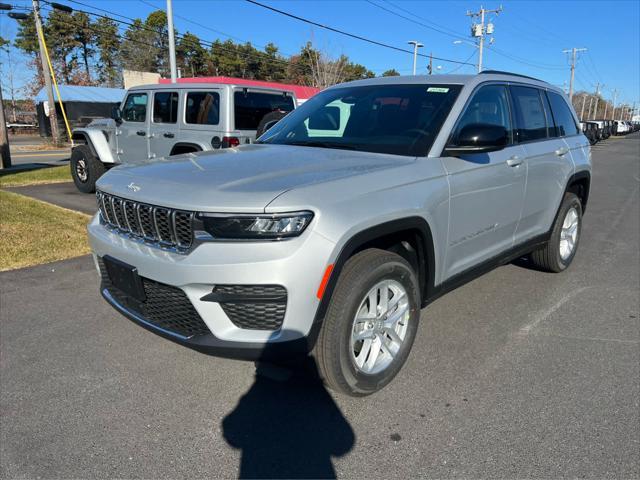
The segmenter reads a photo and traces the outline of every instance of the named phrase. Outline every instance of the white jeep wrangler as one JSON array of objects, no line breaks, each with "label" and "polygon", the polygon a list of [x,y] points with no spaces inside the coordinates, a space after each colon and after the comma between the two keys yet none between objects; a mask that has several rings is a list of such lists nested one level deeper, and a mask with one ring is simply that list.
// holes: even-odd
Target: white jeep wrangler
[{"label": "white jeep wrangler", "polygon": [[203,83],[181,83],[139,86],[129,89],[122,104],[112,112],[112,118],[95,120],[85,127],[74,129],[72,136],[75,145],[72,151],[70,164],[72,177],[78,189],[86,193],[94,192],[96,180],[109,168],[122,163],[159,158],[174,155],[237,146],[251,142],[295,107],[296,100],[294,92],[267,88],[225,84]]}]

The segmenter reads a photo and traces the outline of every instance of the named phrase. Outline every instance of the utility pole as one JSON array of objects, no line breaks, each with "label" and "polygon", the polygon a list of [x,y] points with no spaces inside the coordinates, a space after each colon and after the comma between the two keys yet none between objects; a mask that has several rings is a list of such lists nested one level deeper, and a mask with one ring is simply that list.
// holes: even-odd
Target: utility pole
[{"label": "utility pole", "polygon": [[413,61],[413,67],[412,72],[413,70],[413,75],[416,75],[417,62],[417,58],[418,48],[420,48],[424,46],[423,44],[415,40],[411,40],[413,41],[408,41],[408,45],[409,44],[414,46]]},{"label": "utility pole", "polygon": [[632,121],[635,114],[636,106],[636,102],[634,101],[632,105],[632,107],[630,112],[630,116],[629,120]]},{"label": "utility pole", "polygon": [[58,144],[60,140],[58,128],[58,124],[55,104],[50,73],[46,60],[46,56],[45,47],[42,42],[43,30],[40,15],[40,9],[39,0],[32,0],[35,23],[37,33],[40,52],[40,58],[44,80],[48,98],[49,116],[52,137],[55,144]]},{"label": "utility pole", "polygon": [[499,14],[503,10],[502,6],[494,10],[486,9],[481,6],[479,12],[473,12],[467,11],[466,15],[472,18],[479,17],[481,22],[478,24],[473,23],[471,33],[473,38],[478,38],[478,59],[477,70],[479,74],[482,70],[483,58],[484,40],[485,34],[489,35],[493,34],[494,28],[492,23],[485,25],[485,20],[486,14],[491,13]]},{"label": "utility pole", "polygon": [[433,71],[433,62],[432,52],[430,52],[429,56],[428,73],[430,75],[432,75]]},{"label": "utility pole", "polygon": [[581,109],[580,118],[581,121],[584,120],[584,111],[586,100],[586,95],[583,94],[583,100]]},{"label": "utility pole", "polygon": [[176,83],[177,79],[176,58],[175,47],[174,28],[173,19],[172,0],[167,0],[167,14],[168,28],[169,50],[169,54],[171,77],[171,83]]},{"label": "utility pole", "polygon": [[588,50],[585,48],[577,48],[573,47],[575,48],[563,50],[563,53],[571,53],[571,72],[570,79],[569,94],[569,98],[572,99],[573,95],[574,79],[577,53],[582,52]]},{"label": "utility pole", "polygon": [[8,140],[8,136],[4,112],[4,107],[2,95],[2,89],[0,86],[0,156],[1,158],[0,169],[7,168],[11,167],[11,160],[9,144]]},{"label": "utility pole", "polygon": [[600,83],[599,81],[596,85],[595,98],[595,107],[594,112],[593,119],[597,119],[598,106],[599,96],[598,98],[599,93]]},{"label": "utility pole", "polygon": [[588,109],[588,119],[590,120],[594,118],[591,115],[591,110],[593,99],[594,98],[590,96],[590,101]]},{"label": "utility pole", "polygon": [[612,119],[616,120],[615,119],[616,102],[617,94],[617,89],[614,89],[613,92],[614,96],[613,97],[613,101],[612,108],[613,106]]}]

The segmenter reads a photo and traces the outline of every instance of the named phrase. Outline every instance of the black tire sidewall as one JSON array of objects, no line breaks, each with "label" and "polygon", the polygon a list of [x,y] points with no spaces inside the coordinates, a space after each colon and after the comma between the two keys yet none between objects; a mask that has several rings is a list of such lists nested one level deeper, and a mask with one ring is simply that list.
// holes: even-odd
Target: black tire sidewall
[{"label": "black tire sidewall", "polygon": [[[555,256],[555,262],[559,271],[565,270],[572,262],[577,252],[580,243],[582,224],[582,209],[581,202],[575,194],[566,194],[566,195],[561,208],[558,214],[551,240],[551,245],[554,250]],[[575,208],[578,214],[578,221],[577,238],[573,250],[567,259],[562,259],[560,252],[560,240],[563,223],[568,212],[572,207]]]},{"label": "black tire sidewall", "polygon": [[[99,161],[91,152],[89,148],[85,145],[81,145],[73,148],[70,160],[70,168],[72,177],[77,188],[84,193],[91,193],[95,192],[95,185],[101,173],[104,173],[104,167]],[[84,182],[77,176],[77,164],[79,160],[84,160],[86,166],[87,180]]]},{"label": "black tire sidewall", "polygon": [[[348,305],[343,305],[341,323],[336,330],[338,337],[332,340],[338,344],[339,362],[338,360],[339,373],[343,380],[356,394],[363,395],[369,394],[379,390],[389,383],[398,373],[406,361],[408,357],[417,332],[420,313],[419,302],[418,282],[411,268],[400,256],[396,261],[385,263],[376,267],[368,274],[364,275],[354,283],[349,296]],[[366,374],[358,370],[353,361],[350,350],[350,343],[353,321],[362,300],[368,291],[379,282],[386,279],[398,281],[405,289],[409,297],[410,307],[410,316],[406,336],[400,350],[391,365],[382,372],[372,375]]]}]

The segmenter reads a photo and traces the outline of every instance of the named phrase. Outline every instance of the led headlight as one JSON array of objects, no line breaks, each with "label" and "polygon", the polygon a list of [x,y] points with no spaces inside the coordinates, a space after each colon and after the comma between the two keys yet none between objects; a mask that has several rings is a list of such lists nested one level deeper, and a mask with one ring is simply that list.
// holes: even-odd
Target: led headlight
[{"label": "led headlight", "polygon": [[280,239],[298,236],[305,230],[313,217],[313,213],[308,211],[277,214],[235,215],[201,214],[200,217],[205,231],[215,238],[222,239]]}]

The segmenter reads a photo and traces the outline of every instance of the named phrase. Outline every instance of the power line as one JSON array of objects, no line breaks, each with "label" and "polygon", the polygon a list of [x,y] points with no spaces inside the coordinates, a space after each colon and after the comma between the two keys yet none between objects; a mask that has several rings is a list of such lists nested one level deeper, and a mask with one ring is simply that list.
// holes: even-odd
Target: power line
[{"label": "power line", "polygon": [[397,16],[406,20],[424,27],[437,32],[457,39],[463,38],[461,35],[453,34],[435,27],[426,24],[419,21],[396,12],[381,5],[377,4],[370,0],[364,0],[368,3],[393,15]]},{"label": "power line", "polygon": [[552,66],[549,64],[537,64],[508,53],[498,49],[494,46],[490,45],[486,47],[499,55],[503,56],[512,60],[535,68],[549,70],[564,70],[568,67],[556,65]]},{"label": "power line", "polygon": [[458,38],[465,38],[457,32],[453,30],[438,24],[430,20],[420,16],[388,0],[381,0],[386,3],[393,6],[395,8],[408,14],[412,16],[444,31],[445,32],[449,32],[449,35],[454,36]]},{"label": "power line", "polygon": [[[398,47],[344,31],[336,28],[313,21],[258,2],[254,0],[246,0],[247,2],[299,21],[312,25],[352,38],[375,45],[389,49],[405,53],[413,54],[415,52]],[[465,62],[437,57],[433,56],[434,59],[447,62],[459,64],[465,64]],[[424,54],[419,54],[417,55],[425,58],[429,57]]]}]

